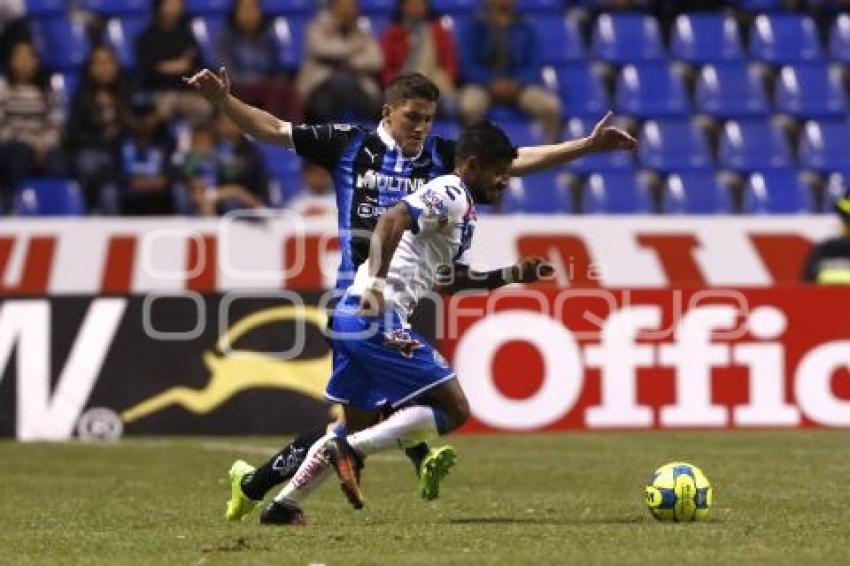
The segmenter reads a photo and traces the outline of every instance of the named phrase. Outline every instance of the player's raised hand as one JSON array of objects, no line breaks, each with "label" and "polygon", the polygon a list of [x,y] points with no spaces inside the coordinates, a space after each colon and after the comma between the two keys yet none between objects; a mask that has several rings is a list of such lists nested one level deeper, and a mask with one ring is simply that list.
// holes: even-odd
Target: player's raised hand
[{"label": "player's raised hand", "polygon": [[192,87],[207,100],[214,104],[224,99],[230,93],[231,82],[228,74],[225,68],[221,67],[217,74],[208,69],[203,69],[190,77],[183,77],[183,82]]},{"label": "player's raised hand", "polygon": [[617,127],[613,126],[613,112],[609,111],[594,127],[588,139],[593,151],[602,152],[616,150],[627,150],[634,149],[637,145],[637,140],[625,131]]},{"label": "player's raised hand", "polygon": [[522,258],[512,267],[512,282],[523,283],[532,283],[541,279],[550,277],[554,272],[554,268],[543,259],[539,257],[531,256]]}]

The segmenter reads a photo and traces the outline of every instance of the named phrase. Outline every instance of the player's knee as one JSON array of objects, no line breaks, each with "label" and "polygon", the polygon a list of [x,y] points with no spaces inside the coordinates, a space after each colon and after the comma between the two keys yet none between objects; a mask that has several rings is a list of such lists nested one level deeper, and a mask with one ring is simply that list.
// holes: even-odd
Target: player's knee
[{"label": "player's knee", "polygon": [[471,415],[471,411],[467,400],[465,397],[461,397],[456,400],[455,404],[452,408],[451,413],[449,418],[451,430],[454,430],[464,425]]}]

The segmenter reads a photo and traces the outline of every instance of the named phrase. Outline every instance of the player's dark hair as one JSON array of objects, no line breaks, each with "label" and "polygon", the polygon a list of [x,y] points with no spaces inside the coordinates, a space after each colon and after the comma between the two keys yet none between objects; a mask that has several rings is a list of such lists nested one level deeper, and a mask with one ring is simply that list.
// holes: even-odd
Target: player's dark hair
[{"label": "player's dark hair", "polygon": [[508,137],[502,129],[488,121],[482,121],[471,125],[464,129],[457,143],[455,153],[458,161],[474,156],[478,157],[483,163],[488,164],[513,161],[517,156],[517,150],[512,144]]},{"label": "player's dark hair", "polygon": [[418,98],[434,102],[438,102],[440,95],[439,89],[432,81],[422,74],[414,72],[412,73],[402,73],[395,77],[387,86],[385,90],[385,104],[394,105],[407,100]]}]

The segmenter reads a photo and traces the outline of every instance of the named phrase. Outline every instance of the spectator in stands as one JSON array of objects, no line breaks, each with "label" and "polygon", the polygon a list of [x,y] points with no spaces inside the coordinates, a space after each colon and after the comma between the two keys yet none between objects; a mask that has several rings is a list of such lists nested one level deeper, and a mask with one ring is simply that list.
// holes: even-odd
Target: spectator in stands
[{"label": "spectator in stands", "polygon": [[232,86],[234,93],[247,103],[258,106],[275,115],[289,121],[301,121],[300,105],[297,94],[290,81],[280,74],[279,50],[272,29],[272,19],[263,13],[260,0],[235,0],[225,25],[218,37],[216,48],[218,59],[228,70],[233,81]]},{"label": "spectator in stands", "polygon": [[13,1],[12,5],[6,6],[0,1],[0,71],[4,70],[13,46],[21,42],[33,42],[32,32],[29,27],[27,19],[23,15],[23,5],[15,6]]},{"label": "spectator in stands", "polygon": [[297,80],[298,89],[305,101],[307,122],[321,122],[350,117],[373,120],[379,116],[381,105],[381,91],[376,78],[383,65],[383,58],[379,44],[369,33],[358,26],[359,8],[357,0],[330,0],[327,9],[321,11],[310,24],[307,31],[305,59]]},{"label": "spectator in stands", "polygon": [[466,83],[460,93],[460,110],[463,121],[469,123],[483,119],[492,103],[497,103],[516,106],[539,121],[547,138],[553,141],[559,136],[561,115],[560,99],[541,84],[540,45],[534,29],[516,10],[516,0],[486,0],[484,12],[472,20],[460,37],[461,73]]},{"label": "spectator in stands", "polygon": [[120,180],[120,152],[121,140],[130,123],[131,115],[128,89],[120,70],[116,55],[109,47],[102,45],[94,48],[85,64],[80,83],[72,99],[70,114],[65,133],[66,147],[69,153],[71,170],[84,189],[88,210],[102,210],[104,191],[110,188],[114,191]]},{"label": "spectator in stands", "polygon": [[174,142],[154,103],[146,95],[138,94],[133,102],[132,111],[131,134],[126,136],[121,148],[123,184],[124,184],[123,213],[131,215],[161,215],[174,213],[174,206],[172,186],[174,175],[172,164]]},{"label": "spectator in stands", "polygon": [[210,117],[212,109],[204,99],[182,84],[181,77],[188,74],[202,64],[199,47],[192,32],[189,20],[184,11],[183,0],[154,0],[154,21],[137,36],[135,47],[137,64],[141,77],[143,87],[153,92],[157,109],[165,119],[170,120],[176,115],[180,115],[193,122],[202,122]]},{"label": "spectator in stands", "polygon": [[418,72],[426,76],[436,84],[440,90],[440,112],[445,115],[454,115],[456,110],[456,83],[458,76],[458,66],[453,36],[431,12],[430,0],[397,0],[394,22],[386,30],[381,41],[385,61],[385,65],[381,76],[385,85],[402,72]]},{"label": "spectator in stands", "polygon": [[0,185],[3,191],[4,206],[8,209],[12,199],[13,191],[24,177],[37,174],[48,175],[61,175],[63,171],[63,162],[59,145],[62,126],[64,119],[60,97],[50,86],[46,74],[42,72],[40,62],[31,43],[19,42],[12,49],[7,63],[8,73],[6,80],[0,79]]},{"label": "spectator in stands", "polygon": [[826,284],[850,285],[850,188],[847,188],[842,196],[835,201],[835,209],[843,223],[842,235],[829,239],[814,246],[806,261],[802,278],[806,282]]},{"label": "spectator in stands", "polygon": [[305,161],[302,171],[302,191],[291,199],[287,204],[287,208],[306,218],[336,219],[337,211],[333,181],[327,170],[315,164]]},{"label": "spectator in stands", "polygon": [[193,131],[191,147],[182,164],[182,173],[193,202],[202,215],[222,214],[232,210],[263,207],[268,201],[268,177],[263,157],[258,147],[243,136],[240,130],[226,116],[220,115],[215,124],[196,126]]}]

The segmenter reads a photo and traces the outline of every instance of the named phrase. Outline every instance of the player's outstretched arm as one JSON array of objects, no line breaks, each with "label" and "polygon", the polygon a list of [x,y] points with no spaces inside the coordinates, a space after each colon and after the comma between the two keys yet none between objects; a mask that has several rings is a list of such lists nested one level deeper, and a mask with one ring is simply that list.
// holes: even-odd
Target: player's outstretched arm
[{"label": "player's outstretched arm", "polygon": [[590,135],[583,138],[563,142],[558,144],[522,147],[518,148],[518,155],[511,165],[510,173],[514,176],[521,176],[569,162],[589,153],[605,152],[615,150],[631,150],[637,146],[637,140],[623,130],[612,125],[613,113],[609,111],[595,126]]},{"label": "player's outstretched arm", "polygon": [[382,311],[384,306],[383,291],[391,260],[404,233],[411,225],[412,217],[407,205],[403,203],[398,203],[380,217],[371,239],[369,256],[367,260],[371,281],[361,299],[360,310],[365,314],[376,314]]},{"label": "player's outstretched arm", "polygon": [[479,272],[469,269],[467,265],[459,264],[454,265],[454,278],[448,285],[441,286],[442,290],[452,293],[469,290],[492,290],[513,283],[531,283],[552,275],[554,268],[540,257],[526,257],[521,259],[514,265],[491,271]]},{"label": "player's outstretched arm", "polygon": [[208,69],[203,69],[190,77],[183,77],[183,82],[193,88],[218,109],[226,115],[245,133],[261,142],[277,144],[289,148],[293,148],[291,123],[279,119],[267,112],[243,102],[231,94],[230,89],[231,82],[225,68],[221,67],[217,74]]}]

